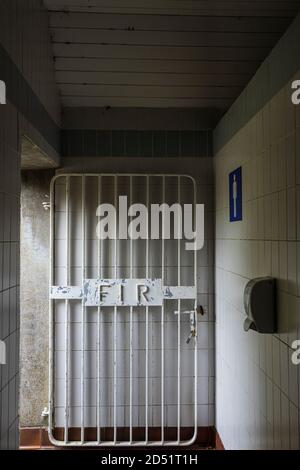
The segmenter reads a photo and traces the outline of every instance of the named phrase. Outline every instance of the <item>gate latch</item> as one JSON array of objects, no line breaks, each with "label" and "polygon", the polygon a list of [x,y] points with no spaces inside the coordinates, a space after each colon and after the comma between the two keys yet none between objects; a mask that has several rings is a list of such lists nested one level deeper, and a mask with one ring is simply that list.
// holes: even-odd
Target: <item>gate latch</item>
[{"label": "gate latch", "polygon": [[[190,332],[188,337],[186,341],[187,344],[189,344],[192,338],[196,337],[196,310],[186,310],[179,313],[184,314],[189,314],[190,320]],[[174,311],[174,313],[178,315],[179,312],[178,311]]]},{"label": "gate latch", "polygon": [[190,314],[190,333],[186,341],[187,344],[189,344],[192,338],[196,337],[196,313],[195,311],[191,311]]}]

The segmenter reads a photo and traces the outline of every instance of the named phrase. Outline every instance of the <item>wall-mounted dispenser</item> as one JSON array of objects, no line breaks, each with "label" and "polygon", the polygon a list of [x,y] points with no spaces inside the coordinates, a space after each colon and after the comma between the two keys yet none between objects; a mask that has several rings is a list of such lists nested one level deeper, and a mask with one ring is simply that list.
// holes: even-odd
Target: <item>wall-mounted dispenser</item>
[{"label": "wall-mounted dispenser", "polygon": [[244,330],[247,331],[251,329],[260,333],[276,333],[276,280],[271,277],[255,278],[248,282],[245,288],[244,295],[244,305],[247,317],[244,323]]}]

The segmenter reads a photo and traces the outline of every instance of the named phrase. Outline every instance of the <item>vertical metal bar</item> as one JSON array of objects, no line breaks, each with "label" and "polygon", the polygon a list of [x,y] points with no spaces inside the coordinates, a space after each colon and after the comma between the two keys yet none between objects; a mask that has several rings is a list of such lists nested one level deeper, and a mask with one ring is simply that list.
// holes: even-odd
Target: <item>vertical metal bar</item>
[{"label": "vertical metal bar", "polygon": [[[146,333],[145,350],[145,442],[148,443],[148,417],[149,395],[149,358],[148,360],[149,352],[149,308],[150,307],[146,306],[146,330],[145,335]],[[150,278],[149,277],[149,235],[150,237],[149,230],[149,174],[146,177],[146,196],[147,218],[147,226],[146,231],[147,235],[146,242],[146,279]]]},{"label": "vertical metal bar", "polygon": [[[65,353],[65,420],[64,439],[66,443],[68,440],[69,416],[69,353],[70,333],[69,331],[70,327],[69,300],[66,299],[65,302]],[[66,176],[65,196],[66,206],[66,285],[70,285],[70,250],[69,209],[70,180],[70,176]]]},{"label": "vertical metal bar", "polygon": [[[96,381],[97,379],[96,390],[96,403],[97,437],[97,441],[99,445],[101,438],[101,433],[100,424],[101,420],[100,411],[100,365],[101,356],[100,358],[100,324],[101,308],[99,305],[97,315],[97,336],[96,367],[97,373],[96,371],[97,376]],[[99,235],[97,246],[98,246],[97,261],[97,274],[98,278],[102,278],[102,270],[101,247],[101,238]],[[97,179],[97,193],[98,197],[97,206],[101,205],[101,175],[99,175]]]},{"label": "vertical metal bar", "polygon": [[[178,445],[180,442],[180,437],[181,415],[181,301],[179,298],[177,307],[178,313],[177,337],[178,341],[177,348],[177,360],[178,372],[177,381],[177,437]],[[181,239],[178,231],[177,259],[177,282],[179,287],[181,284]],[[181,202],[181,180],[179,175],[177,178],[178,204],[182,203]],[[183,229],[179,225],[182,222],[179,216],[178,224],[178,229]]]},{"label": "vertical metal bar", "polygon": [[[194,410],[194,439],[196,439],[198,428],[197,422],[198,416],[197,407],[198,409],[197,401],[197,397],[198,375],[198,351],[197,328],[197,295],[196,296],[194,305],[195,313],[195,328],[196,334],[194,340],[194,377],[195,375],[194,384],[194,401],[195,405]],[[197,294],[197,250],[195,248],[194,253],[194,283]],[[194,222],[196,225],[196,214],[197,194],[197,190],[195,181],[193,179],[194,195]]]},{"label": "vertical metal bar", "polygon": [[[129,338],[130,346],[130,371],[129,375],[130,379],[129,388],[129,440],[131,444],[132,442],[133,435],[132,428],[132,412],[133,390],[133,308],[134,307],[130,306],[130,340]],[[133,279],[133,245],[132,234],[130,231],[130,278]],[[133,184],[132,175],[130,175],[130,200],[129,204],[132,205],[132,188]]]},{"label": "vertical metal bar", "polygon": [[[113,433],[113,438],[114,444],[116,444],[117,438],[117,305],[114,308],[114,330],[113,334],[114,338],[113,345],[113,390],[113,428],[114,426]],[[115,280],[117,277],[117,217],[115,223],[115,232],[114,255],[114,274]],[[117,204],[118,182],[118,178],[116,174],[114,177],[114,204],[117,212]]]},{"label": "vertical metal bar", "polygon": [[[84,432],[85,422],[84,418],[85,408],[84,385],[84,381],[85,379],[84,375],[85,343],[85,304],[83,298],[82,303],[81,314],[81,443],[84,443]],[[85,175],[82,175],[81,182],[82,180],[82,199],[81,203],[82,219],[82,285],[84,285],[86,274],[86,267],[85,250],[86,246],[85,233]]]},{"label": "vertical metal bar", "polygon": [[[49,395],[48,399],[49,403],[49,415],[48,428],[48,432],[52,437],[53,425],[53,418],[54,410],[53,406],[54,394],[54,369],[55,365],[54,356],[54,334],[53,322],[54,318],[53,312],[54,302],[50,297],[49,302],[49,387],[48,391]],[[54,283],[54,270],[53,265],[54,261],[53,257],[54,233],[54,200],[53,196],[55,185],[55,180],[52,179],[50,189],[50,259],[49,282],[49,291]]]},{"label": "vertical metal bar", "polygon": [[[165,310],[164,299],[161,309],[161,444],[164,445],[164,420],[165,422],[164,397],[165,393],[164,386],[165,386],[164,379],[164,370],[165,366],[164,362],[165,362],[164,357],[165,353],[164,348],[164,316]],[[162,285],[164,285],[165,271],[165,245],[164,241],[165,231],[165,212],[163,209],[162,220],[162,240],[161,263],[161,271]],[[162,176],[162,180],[163,204],[165,203],[165,176]]]}]

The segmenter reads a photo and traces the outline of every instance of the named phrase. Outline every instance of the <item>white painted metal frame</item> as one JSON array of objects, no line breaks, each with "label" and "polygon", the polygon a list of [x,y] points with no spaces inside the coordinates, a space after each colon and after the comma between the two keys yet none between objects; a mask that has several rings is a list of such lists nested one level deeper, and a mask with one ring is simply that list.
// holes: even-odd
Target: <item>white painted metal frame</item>
[{"label": "white painted metal frame", "polygon": [[[165,440],[165,299],[161,307],[161,440],[155,441],[149,441],[149,307],[144,305],[145,318],[145,440],[135,441],[133,437],[132,411],[133,401],[132,391],[133,371],[133,306],[130,307],[130,359],[129,441],[122,441],[117,439],[117,320],[118,306],[114,305],[113,327],[113,439],[109,441],[101,439],[101,424],[100,403],[101,385],[100,362],[101,355],[100,340],[101,324],[100,317],[103,313],[104,307],[98,306],[96,352],[96,387],[97,391],[96,404],[96,418],[97,438],[94,442],[85,440],[84,404],[85,350],[86,305],[82,297],[81,320],[81,363],[80,367],[81,413],[80,441],[69,440],[70,376],[70,329],[69,302],[72,297],[62,296],[65,300],[66,323],[65,328],[65,401],[64,424],[64,440],[59,440],[54,437],[55,422],[54,415],[55,408],[54,395],[55,360],[54,339],[54,297],[50,295],[49,304],[49,418],[48,431],[50,440],[54,445],[63,446],[113,446],[187,446],[193,444],[197,437],[197,334],[193,337],[194,379],[193,387],[194,401],[194,429],[193,436],[188,440],[181,440],[181,314],[181,299],[177,297],[177,355],[178,359],[177,382],[177,439],[173,441]],[[66,236],[66,279],[69,286],[70,280],[70,178],[80,178],[82,185],[81,212],[82,220],[82,284],[86,279],[85,266],[86,262],[85,197],[86,181],[88,177],[98,178],[98,204],[101,204],[101,185],[104,178],[113,176],[114,182],[114,203],[117,208],[118,177],[129,177],[130,185],[130,204],[132,200],[133,178],[143,178],[146,183],[146,205],[149,209],[150,197],[150,178],[159,178],[162,183],[162,204],[166,199],[166,178],[173,178],[177,180],[178,203],[181,201],[181,186],[182,178],[187,178],[192,181],[193,189],[194,211],[197,201],[196,181],[189,175],[159,174],[83,174],[71,173],[57,175],[51,180],[50,200],[50,294],[53,288],[54,278],[55,189],[55,185],[58,178],[65,178]],[[195,329],[197,333],[197,250],[193,254],[194,288],[194,312]],[[181,287],[181,241],[178,239],[177,252],[177,272],[178,286]],[[162,236],[161,245],[161,278],[164,286],[165,272],[165,241]],[[99,239],[97,249],[97,257],[98,275],[101,279],[103,273],[101,259],[102,253],[101,240]],[[117,279],[118,242],[116,236],[114,244],[114,274]],[[146,260],[145,277],[149,278],[149,239],[146,239]],[[133,247],[131,238],[130,243],[130,278],[133,279]],[[164,216],[162,222],[162,234],[164,234]],[[117,223],[115,228],[117,236]],[[147,223],[149,229],[149,219]]]}]

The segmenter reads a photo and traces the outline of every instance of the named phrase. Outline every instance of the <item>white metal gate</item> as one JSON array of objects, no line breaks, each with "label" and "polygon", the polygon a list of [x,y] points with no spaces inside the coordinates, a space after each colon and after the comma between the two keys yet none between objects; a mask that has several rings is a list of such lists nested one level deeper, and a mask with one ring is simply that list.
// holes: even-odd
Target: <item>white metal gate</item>
[{"label": "white metal gate", "polygon": [[172,203],[192,204],[194,213],[197,195],[195,179],[185,175],[95,174],[61,174],[52,179],[50,195],[51,215],[49,390],[49,436],[52,444],[68,446],[153,446],[190,445],[197,439],[197,251],[185,251],[185,239],[165,239],[165,216],[163,212],[160,236],[157,240],[150,237],[150,217],[147,218],[147,239],[127,239],[119,234],[117,220],[114,226],[115,238],[102,240],[96,237],[97,206],[106,202],[118,207],[119,196],[127,195],[130,207],[132,203],[143,203],[148,210],[152,204]]}]

